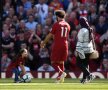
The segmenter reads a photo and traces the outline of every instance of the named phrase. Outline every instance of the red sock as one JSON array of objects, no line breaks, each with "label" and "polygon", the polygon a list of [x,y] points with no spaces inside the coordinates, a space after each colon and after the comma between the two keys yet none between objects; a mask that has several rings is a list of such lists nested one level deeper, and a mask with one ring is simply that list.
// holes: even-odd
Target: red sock
[{"label": "red sock", "polygon": [[61,76],[61,75],[64,71],[64,63],[62,63],[58,65],[61,70],[60,72],[59,70],[59,76]]},{"label": "red sock", "polygon": [[[63,64],[61,63],[52,63],[53,68],[54,66],[55,71],[59,72],[59,74],[58,76],[59,78],[64,70],[64,62]],[[59,70],[60,67],[61,71]],[[59,68],[58,67],[59,65]]]},{"label": "red sock", "polygon": [[52,65],[56,72],[59,72],[58,65],[58,63],[52,63]]},{"label": "red sock", "polygon": [[59,64],[60,69],[64,72],[64,63],[60,63],[62,64]]}]

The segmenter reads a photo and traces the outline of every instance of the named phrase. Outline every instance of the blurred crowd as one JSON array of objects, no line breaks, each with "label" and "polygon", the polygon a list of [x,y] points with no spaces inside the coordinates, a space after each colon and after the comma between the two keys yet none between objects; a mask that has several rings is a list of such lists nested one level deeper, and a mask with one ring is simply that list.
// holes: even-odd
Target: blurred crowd
[{"label": "blurred crowd", "polygon": [[[79,70],[76,65],[76,58],[74,54],[75,49],[76,45],[77,37],[78,30],[80,29],[79,20],[79,18],[83,16],[87,18],[90,24],[94,31],[94,36],[97,49],[98,50],[100,55],[98,59],[94,60],[89,60],[90,62],[89,63],[92,71],[108,71],[108,0],[4,0],[3,3],[2,30],[0,30],[2,35],[2,57],[1,59],[2,71],[6,71],[9,65],[12,61],[15,56],[19,51],[22,48],[27,48],[29,52],[29,58],[26,62],[26,66],[30,68],[30,70],[41,71],[54,71],[53,67],[51,66],[50,59],[51,48],[52,42],[54,40],[50,40],[50,41],[44,49],[40,48],[40,41],[44,39],[46,35],[50,32],[52,26],[56,20],[54,13],[55,10],[62,9],[66,11],[66,21],[70,24],[71,28],[71,30],[69,38],[69,53],[67,61],[65,63],[65,70],[68,71],[77,71]],[[41,69],[46,69],[44,70]]]}]

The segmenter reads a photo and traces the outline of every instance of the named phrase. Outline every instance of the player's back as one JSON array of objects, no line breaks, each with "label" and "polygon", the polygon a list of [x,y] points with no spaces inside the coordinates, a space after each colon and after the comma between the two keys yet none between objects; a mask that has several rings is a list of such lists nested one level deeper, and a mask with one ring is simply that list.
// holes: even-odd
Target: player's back
[{"label": "player's back", "polygon": [[70,27],[68,23],[63,20],[62,21],[56,22],[54,26],[55,31],[54,36],[54,43],[59,44],[63,44],[67,43],[68,35],[69,35]]}]

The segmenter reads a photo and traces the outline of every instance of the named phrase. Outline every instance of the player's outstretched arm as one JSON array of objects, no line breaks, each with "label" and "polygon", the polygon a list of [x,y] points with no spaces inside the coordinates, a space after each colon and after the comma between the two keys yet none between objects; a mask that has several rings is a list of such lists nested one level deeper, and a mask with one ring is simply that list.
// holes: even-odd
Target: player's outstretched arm
[{"label": "player's outstretched arm", "polygon": [[44,48],[46,44],[53,36],[53,34],[49,33],[44,40],[45,41],[42,41],[40,45],[42,49],[43,48]]}]

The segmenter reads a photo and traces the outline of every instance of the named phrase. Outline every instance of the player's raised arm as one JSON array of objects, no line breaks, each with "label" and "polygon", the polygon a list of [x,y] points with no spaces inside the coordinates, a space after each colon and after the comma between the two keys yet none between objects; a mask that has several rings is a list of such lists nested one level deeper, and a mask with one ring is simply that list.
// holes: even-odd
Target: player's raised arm
[{"label": "player's raised arm", "polygon": [[44,40],[45,41],[42,41],[40,45],[42,49],[43,47],[44,49],[44,47],[49,40],[53,37],[53,34],[49,33]]}]

